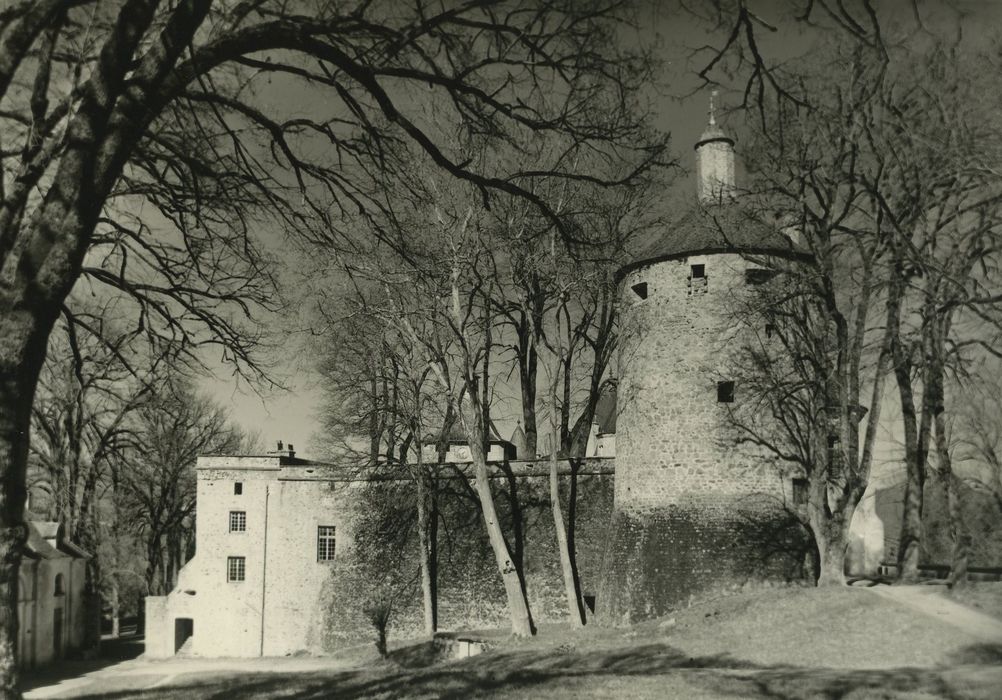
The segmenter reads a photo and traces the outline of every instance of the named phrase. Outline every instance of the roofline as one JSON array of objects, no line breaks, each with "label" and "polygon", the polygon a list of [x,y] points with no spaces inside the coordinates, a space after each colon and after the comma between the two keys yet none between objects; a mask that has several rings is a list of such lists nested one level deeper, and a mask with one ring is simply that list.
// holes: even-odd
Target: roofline
[{"label": "roofline", "polygon": [[637,269],[658,263],[700,255],[724,254],[745,255],[755,255],[786,258],[797,262],[809,262],[814,258],[810,253],[771,248],[742,248],[712,247],[667,254],[643,259],[629,263],[619,268],[615,275],[615,282],[620,282],[629,273]]},{"label": "roofline", "polygon": [[694,144],[694,150],[698,150],[701,146],[715,142],[725,142],[733,147],[735,143],[733,139],[725,135],[723,136],[718,136],[698,141]]}]

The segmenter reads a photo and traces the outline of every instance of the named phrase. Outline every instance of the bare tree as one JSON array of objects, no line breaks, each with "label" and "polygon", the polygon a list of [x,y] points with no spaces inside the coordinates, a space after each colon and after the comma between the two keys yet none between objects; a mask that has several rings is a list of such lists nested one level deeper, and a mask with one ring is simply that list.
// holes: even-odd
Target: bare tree
[{"label": "bare tree", "polygon": [[[422,122],[419,106],[430,98],[448,106],[447,132],[460,123],[485,138],[510,141],[525,131],[562,133],[576,146],[643,148],[649,143],[629,114],[631,90],[646,81],[644,57],[613,48],[623,14],[618,6],[579,9],[547,0],[513,0],[504,6],[474,3],[431,11],[423,4],[328,3],[291,4],[278,0],[236,4],[220,0],[18,1],[0,12],[0,95],[5,143],[0,218],[0,416],[0,469],[3,475],[0,589],[0,673],[4,693],[16,697],[14,590],[23,526],[22,516],[30,410],[47,340],[68,293],[82,276],[117,289],[135,301],[138,323],[194,356],[199,346],[223,346],[227,356],[253,371],[255,336],[242,321],[254,307],[272,305],[268,273],[250,240],[252,231],[267,222],[312,235],[305,213],[323,218],[322,237],[338,235],[343,211],[371,211],[395,167],[384,147],[393,140],[414,143],[440,168],[473,184],[485,198],[494,190],[524,196],[546,211],[546,204],[520,184],[539,171],[562,171],[561,161],[514,173],[488,172],[442,144],[432,126]],[[260,87],[273,76],[325,97],[323,114],[291,118],[288,100],[259,100]],[[137,224],[128,214],[142,211],[157,213]],[[562,98],[533,105],[532,93]]]},{"label": "bare tree", "polygon": [[[994,248],[985,243],[995,226],[999,186],[983,158],[997,148],[995,137],[980,128],[978,89],[959,48],[929,40],[915,53],[905,48],[838,46],[825,70],[826,85],[804,73],[798,84],[798,101],[761,111],[767,121],[760,140],[772,161],[757,166],[769,213],[779,211],[814,257],[813,268],[794,293],[783,292],[766,311],[789,359],[778,360],[760,347],[754,350],[752,364],[772,378],[761,389],[791,399],[784,409],[765,397],[793,449],[773,449],[775,453],[802,466],[811,481],[809,509],[836,507],[843,530],[867,483],[885,371],[892,374],[902,409],[906,474],[905,514],[899,552],[899,572],[907,580],[917,577],[924,482],[932,449],[939,451],[939,468],[949,470],[946,423],[936,424],[944,409],[944,383],[950,373],[963,372],[970,349],[991,350],[998,323],[995,298],[988,292],[996,267]],[[870,410],[864,434],[858,430],[861,390],[870,393]],[[980,330],[974,334],[959,332],[955,319],[977,320]],[[832,577],[840,580],[841,555],[831,557]],[[810,523],[817,539],[821,522]],[[879,302],[884,311],[872,313]]]},{"label": "bare tree", "polygon": [[120,358],[132,354],[129,334],[114,334],[112,322],[105,324],[105,339],[101,340],[89,334],[77,335],[75,323],[65,320],[52,339],[33,408],[31,452],[29,458],[29,487],[37,497],[34,507],[44,504],[48,517],[61,523],[68,538],[92,555],[87,561],[84,603],[87,607],[86,645],[96,647],[100,639],[101,590],[105,583],[102,558],[105,530],[102,526],[103,506],[102,501],[111,472],[133,437],[130,417],[145,401],[151,387],[140,377],[134,376]]},{"label": "bare tree", "polygon": [[196,493],[195,463],[199,455],[239,453],[245,440],[244,433],[230,423],[224,410],[196,393],[182,378],[168,377],[161,388],[137,410],[135,420],[135,441],[119,464],[114,481],[125,497],[125,507],[145,545],[147,595],[164,595],[175,587],[178,573],[194,550],[194,513]]},{"label": "bare tree", "polygon": [[875,312],[885,285],[888,225],[875,197],[862,183],[873,164],[871,134],[881,123],[881,105],[875,97],[884,79],[884,62],[855,47],[836,47],[825,58],[824,78],[801,81],[804,99],[810,99],[810,108],[789,101],[764,112],[767,122],[756,133],[747,157],[754,175],[750,208],[756,216],[786,227],[810,261],[792,265],[763,260],[761,264],[779,274],[771,283],[760,285],[748,308],[741,311],[741,322],[750,328],[744,353],[745,381],[756,397],[750,410],[734,415],[748,442],[759,446],[781,465],[795,466],[807,483],[804,521],[816,543],[814,572],[820,586],[844,582],[843,565],[852,515],[869,482],[886,372],[890,365],[890,332],[881,328],[881,314]]}]

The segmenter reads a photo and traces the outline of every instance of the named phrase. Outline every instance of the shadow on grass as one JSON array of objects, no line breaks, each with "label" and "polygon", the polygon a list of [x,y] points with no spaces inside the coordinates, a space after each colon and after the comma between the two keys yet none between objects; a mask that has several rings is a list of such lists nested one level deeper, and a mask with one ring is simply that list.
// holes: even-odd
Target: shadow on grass
[{"label": "shadow on grass", "polygon": [[994,643],[982,643],[967,647],[951,657],[951,661],[958,664],[968,664],[992,666],[992,665],[1002,667],[1002,644]]},{"label": "shadow on grass", "polygon": [[[364,670],[302,674],[241,674],[181,677],[173,684],[146,691],[100,693],[83,697],[172,699],[189,698],[295,698],[299,700],[418,697],[432,697],[453,699],[495,696],[610,697],[633,691],[646,697],[795,698],[943,698],[948,699],[995,698],[1002,670],[967,666],[961,672],[946,668],[870,670],[756,666],[722,655],[694,658],[662,643],[628,649],[581,653],[523,651],[491,653],[454,663],[441,663],[417,669],[430,652],[422,644],[396,662],[385,662]],[[996,658],[973,648],[969,657],[990,664]]]},{"label": "shadow on grass", "polygon": [[144,639],[141,634],[117,639],[102,641],[99,656],[93,659],[73,659],[60,661],[35,669],[22,671],[21,688],[23,692],[44,686],[52,685],[65,680],[82,676],[122,662],[140,657],[144,650]]}]

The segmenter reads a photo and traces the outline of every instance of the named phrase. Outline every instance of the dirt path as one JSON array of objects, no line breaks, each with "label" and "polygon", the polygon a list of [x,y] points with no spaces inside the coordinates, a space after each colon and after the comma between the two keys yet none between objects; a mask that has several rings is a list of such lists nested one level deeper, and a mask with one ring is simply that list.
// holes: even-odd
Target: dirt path
[{"label": "dirt path", "polygon": [[907,585],[903,586],[875,586],[865,589],[920,612],[928,616],[958,628],[985,641],[1002,644],[1002,620],[983,613],[951,600],[944,595],[940,587],[928,585]]},{"label": "dirt path", "polygon": [[305,674],[354,668],[357,664],[324,657],[289,658],[209,659],[176,657],[168,660],[152,660],[134,659],[120,662],[74,677],[64,679],[33,688],[23,694],[27,700],[39,700],[107,692],[109,683],[136,691],[154,689],[170,684],[180,677],[201,674]]}]

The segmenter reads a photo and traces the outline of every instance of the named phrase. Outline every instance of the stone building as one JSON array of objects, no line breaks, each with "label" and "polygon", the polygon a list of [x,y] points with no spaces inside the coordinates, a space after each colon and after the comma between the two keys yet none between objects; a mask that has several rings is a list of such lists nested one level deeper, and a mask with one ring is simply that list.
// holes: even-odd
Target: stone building
[{"label": "stone building", "polygon": [[[249,657],[328,652],[372,640],[372,631],[362,612],[367,603],[365,586],[350,577],[360,560],[377,553],[355,545],[382,527],[374,511],[393,501],[397,489],[413,504],[412,483],[407,477],[367,480],[334,465],[304,460],[289,450],[262,456],[200,457],[197,466],[196,554],[181,570],[176,588],[167,595],[146,598],[146,656],[164,659],[179,652],[200,656]],[[479,515],[468,500],[459,499],[464,519],[451,519],[463,536],[440,543],[439,618],[441,628],[503,626],[506,616],[504,593]],[[536,621],[562,619],[566,611],[547,494],[547,464],[509,461],[492,465],[501,517],[510,531],[511,508],[506,505],[513,491],[519,494],[526,580]],[[586,595],[594,600],[612,503],[612,460],[587,460],[578,470],[578,561]],[[391,632],[394,638],[418,637],[422,632],[419,595],[398,603]],[[376,574],[396,575],[414,581],[416,545],[409,540],[401,556],[390,550],[385,569]],[[442,479],[462,480],[462,463],[449,462]],[[385,523],[399,526],[407,508],[385,514]],[[442,493],[463,491],[459,483]],[[412,528],[405,528],[404,537],[413,537]]]},{"label": "stone building", "polygon": [[32,668],[62,659],[81,649],[85,641],[85,620],[84,587],[88,554],[64,538],[60,523],[28,519],[29,530],[19,570],[17,611],[19,624],[18,657],[21,668]]},{"label": "stone building", "polygon": [[600,615],[609,623],[659,615],[714,587],[726,587],[759,579],[789,579],[800,575],[803,559],[803,533],[790,515],[804,483],[780,465],[763,466],[747,446],[738,446],[729,415],[742,407],[742,387],[734,379],[734,361],[744,333],[768,329],[748,329],[745,319],[736,318],[756,285],[773,283],[773,261],[797,261],[805,258],[789,238],[742,207],[735,193],[733,142],[715,122],[711,110],[710,124],[696,145],[698,200],[673,226],[647,244],[633,260],[619,271],[621,320],[614,517],[604,579],[598,602]]}]

